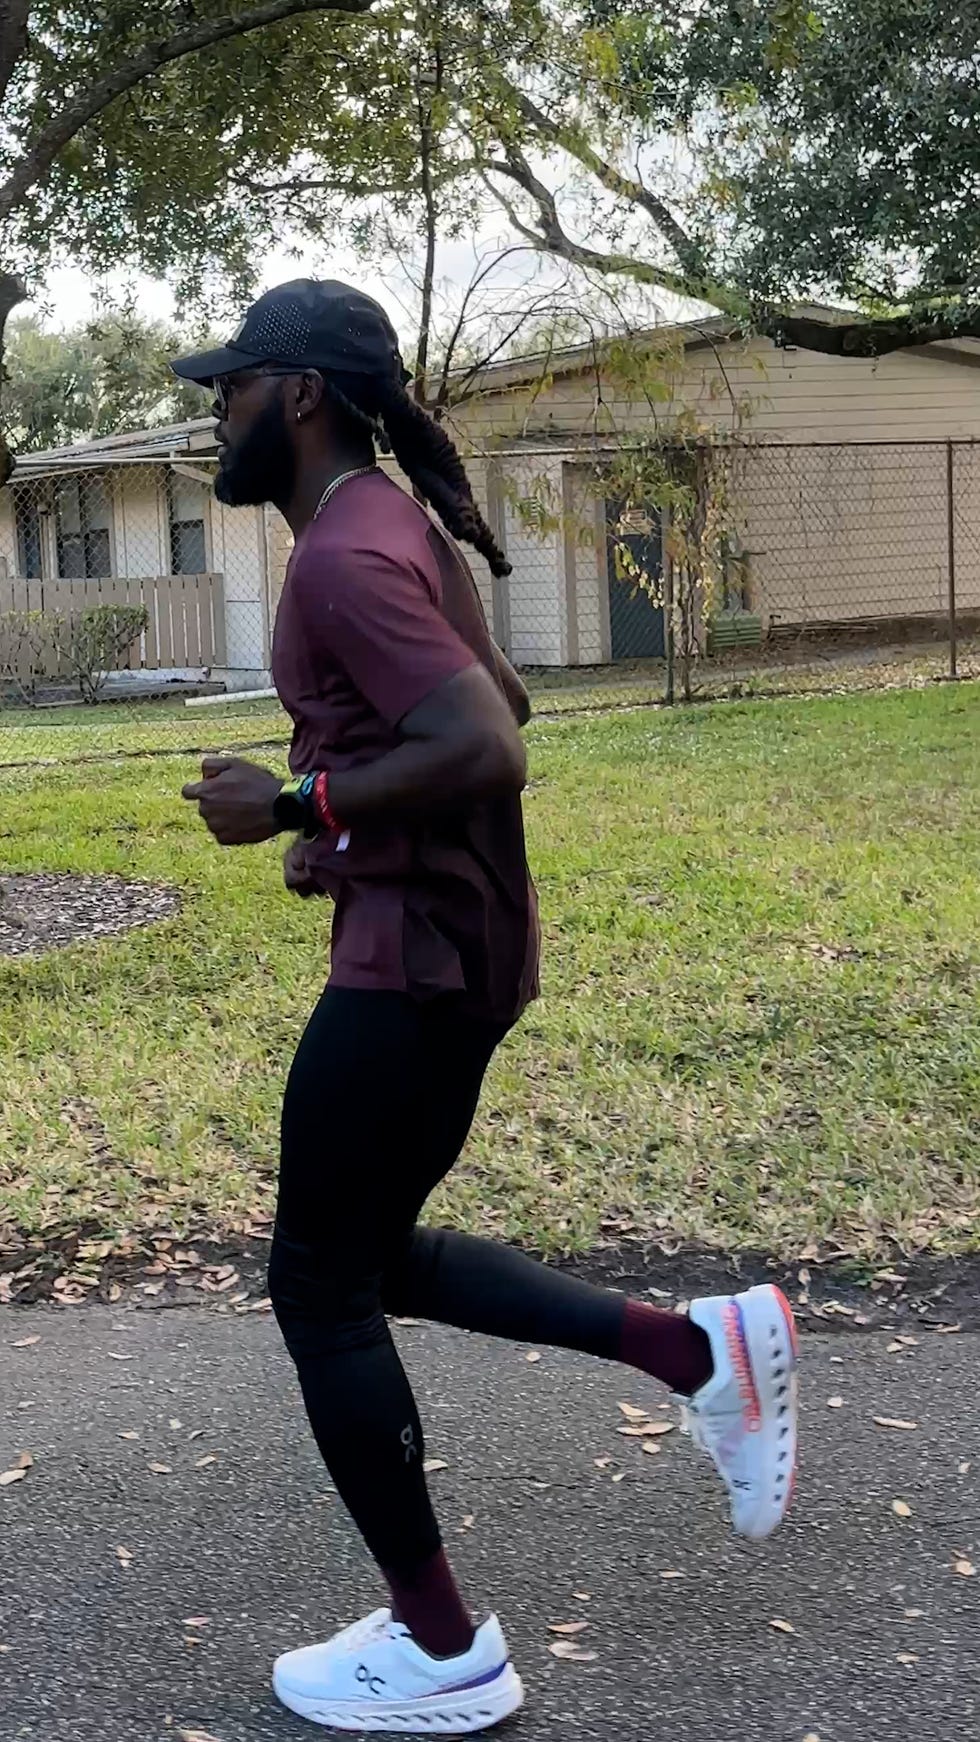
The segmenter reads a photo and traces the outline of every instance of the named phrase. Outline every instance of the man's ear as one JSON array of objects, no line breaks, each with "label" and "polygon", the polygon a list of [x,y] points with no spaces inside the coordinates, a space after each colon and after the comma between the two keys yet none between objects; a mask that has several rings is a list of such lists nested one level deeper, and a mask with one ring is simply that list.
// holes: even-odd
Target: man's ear
[{"label": "man's ear", "polygon": [[323,401],[324,391],[322,376],[315,370],[305,371],[296,378],[292,396],[296,416],[299,421],[305,421],[314,414]]}]

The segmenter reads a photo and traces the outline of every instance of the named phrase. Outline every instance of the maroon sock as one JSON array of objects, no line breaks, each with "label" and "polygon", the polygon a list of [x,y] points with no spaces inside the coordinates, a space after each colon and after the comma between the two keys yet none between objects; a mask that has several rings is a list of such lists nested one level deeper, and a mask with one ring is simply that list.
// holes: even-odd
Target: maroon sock
[{"label": "maroon sock", "polygon": [[384,1572],[391,1593],[393,1618],[405,1626],[421,1648],[435,1657],[454,1657],[466,1653],[472,1645],[475,1632],[474,1624],[459,1592],[444,1550],[440,1550],[409,1576]]},{"label": "maroon sock", "polygon": [[656,1378],[678,1393],[690,1395],[709,1379],[714,1369],[708,1335],[684,1313],[667,1311],[641,1301],[631,1299],[626,1302],[622,1325],[620,1360]]}]

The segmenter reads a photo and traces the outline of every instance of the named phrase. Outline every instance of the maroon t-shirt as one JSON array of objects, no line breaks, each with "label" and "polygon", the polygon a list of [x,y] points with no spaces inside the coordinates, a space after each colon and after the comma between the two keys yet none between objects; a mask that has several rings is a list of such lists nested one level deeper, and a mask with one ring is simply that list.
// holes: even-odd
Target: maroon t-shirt
[{"label": "maroon t-shirt", "polygon": [[[457,549],[414,500],[381,473],[346,481],[298,540],[287,570],[273,638],[273,672],[276,688],[295,725],[289,763],[296,776],[315,769],[344,770],[379,758],[400,743],[398,722],[441,684],[479,660],[496,678],[493,651],[475,581]],[[335,902],[330,983],[340,987],[405,991],[421,1000],[452,991],[471,1014],[509,1024],[537,992],[538,938],[536,898],[527,867],[520,797],[515,793],[429,819],[362,818],[339,834],[323,833],[307,849],[312,878]]]}]

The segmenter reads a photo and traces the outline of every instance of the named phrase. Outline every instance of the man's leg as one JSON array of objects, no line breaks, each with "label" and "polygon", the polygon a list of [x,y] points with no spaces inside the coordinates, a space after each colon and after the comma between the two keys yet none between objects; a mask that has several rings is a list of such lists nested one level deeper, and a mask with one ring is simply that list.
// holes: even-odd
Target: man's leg
[{"label": "man's leg", "polygon": [[[710,1455],[727,1489],[736,1530],[750,1537],[765,1537],[780,1523],[792,1496],[796,1456],[796,1354],[792,1310],[778,1289],[768,1286],[693,1302],[688,1313],[670,1312],[569,1277],[499,1243],[450,1232],[415,1228],[385,1268],[381,1304],[392,1315],[428,1318],[471,1331],[572,1349],[633,1366],[687,1397],[692,1434]],[[439,1051],[450,1081],[456,1052],[472,1043],[465,1024],[447,1025]],[[451,1146],[426,1141],[423,1157],[451,1153]],[[404,1221],[410,1227],[422,1205],[420,1199]],[[439,1097],[429,1097],[427,1103],[438,1113]]]},{"label": "man's leg", "polygon": [[382,1293],[383,1310],[391,1315],[428,1319],[482,1334],[579,1351],[605,1360],[622,1362],[652,1376],[679,1393],[692,1395],[712,1376],[712,1358],[708,1335],[684,1313],[666,1311],[565,1274],[503,1244],[444,1230],[416,1228],[399,1259],[385,1274]]},{"label": "man's leg", "polygon": [[[380,1306],[381,1276],[388,1255],[410,1238],[413,1205],[425,1195],[424,1180],[447,1171],[466,1136],[486,1061],[457,1059],[457,1069],[447,1081],[430,1053],[431,1031],[418,1007],[398,994],[327,991],[310,1022],[290,1074],[283,1110],[280,1194],[270,1266],[270,1293],[277,1318],[297,1369],[313,1432],[336,1487],[389,1583],[396,1611],[424,1648],[443,1657],[467,1651],[474,1629],[447,1566],[426,1486],[423,1435],[414,1399]],[[448,1143],[451,1153],[433,1154],[434,1143]]]}]

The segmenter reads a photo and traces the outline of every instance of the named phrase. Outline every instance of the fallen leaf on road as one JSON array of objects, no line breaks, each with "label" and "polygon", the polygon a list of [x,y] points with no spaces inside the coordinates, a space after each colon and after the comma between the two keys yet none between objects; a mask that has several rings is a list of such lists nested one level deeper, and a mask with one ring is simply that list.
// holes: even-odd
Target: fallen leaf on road
[{"label": "fallen leaf on road", "polygon": [[894,1499],[891,1504],[891,1510],[899,1518],[906,1519],[912,1517],[912,1510],[908,1504],[900,1499]]},{"label": "fallen leaf on road", "polygon": [[561,1659],[585,1663],[596,1661],[596,1653],[584,1650],[572,1640],[556,1640],[547,1647],[551,1655]]},{"label": "fallen leaf on road", "polygon": [[210,1733],[202,1730],[179,1729],[177,1732],[178,1742],[219,1742],[219,1740]]},{"label": "fallen leaf on road", "polygon": [[810,1732],[803,1738],[803,1742],[821,1742],[821,1740],[817,1733]]},{"label": "fallen leaf on road", "polygon": [[646,1439],[641,1446],[641,1451],[646,1454],[651,1455],[659,1453],[660,1447],[658,1441]]},{"label": "fallen leaf on road", "polygon": [[14,1341],[11,1346],[18,1349],[30,1347],[38,1344],[41,1340],[40,1336],[35,1335]]},{"label": "fallen leaf on road", "polygon": [[199,1630],[210,1625],[210,1617],[192,1617],[190,1618],[185,1618],[181,1624],[186,1627]]},{"label": "fallen leaf on road", "polygon": [[919,1662],[919,1658],[917,1655],[908,1653],[900,1653],[896,1655],[896,1661],[904,1665],[913,1665]]},{"label": "fallen leaf on road", "polygon": [[11,1650],[10,1646],[6,1644],[0,1644],[0,1655],[8,1654]]},{"label": "fallen leaf on road", "polygon": [[961,1462],[958,1466],[958,1473],[962,1475],[967,1474],[971,1467],[971,1462],[967,1460]]},{"label": "fallen leaf on road", "polygon": [[924,1618],[925,1612],[920,1609],[912,1608],[908,1608],[903,1611],[904,1618],[915,1619]]},{"label": "fallen leaf on road", "polygon": [[792,1624],[782,1619],[773,1619],[769,1622],[771,1628],[785,1634],[795,1634],[796,1630]]},{"label": "fallen leaf on road", "polygon": [[903,1343],[897,1340],[888,1344],[886,1348],[886,1353],[903,1352],[904,1347]]},{"label": "fallen leaf on road", "polygon": [[619,1426],[616,1431],[620,1435],[626,1437],[648,1437],[653,1433],[660,1430],[651,1423],[645,1423],[626,1426]]},{"label": "fallen leaf on road", "polygon": [[28,1452],[22,1452],[17,1458],[12,1467],[0,1474],[0,1487],[9,1486],[25,1479],[28,1472],[33,1466],[33,1456]]},{"label": "fallen leaf on road", "polygon": [[899,1419],[874,1416],[873,1420],[875,1425],[887,1429],[914,1431],[918,1429],[918,1422]]},{"label": "fallen leaf on road", "polygon": [[843,1397],[839,1395],[831,1396],[827,1401],[827,1407],[834,1409],[838,1409],[842,1407],[844,1402]]},{"label": "fallen leaf on road", "polygon": [[586,1621],[575,1621],[548,1624],[548,1631],[560,1635],[575,1635],[582,1632],[588,1628],[590,1624]]},{"label": "fallen leaf on road", "polygon": [[675,1424],[672,1422],[650,1422],[643,1431],[646,1437],[651,1437],[662,1436],[675,1431]]},{"label": "fallen leaf on road", "polygon": [[169,1423],[169,1428],[173,1431],[178,1431],[182,1428],[182,1424],[180,1420],[176,1418],[170,1418]]},{"label": "fallen leaf on road", "polygon": [[612,1482],[618,1484],[625,1480],[625,1472],[619,1472],[611,1478]]},{"label": "fallen leaf on road", "polygon": [[967,1559],[962,1558],[955,1561],[953,1567],[954,1572],[963,1577],[971,1577],[976,1575],[976,1568],[974,1564]]},{"label": "fallen leaf on road", "polygon": [[433,1473],[447,1469],[449,1466],[446,1461],[437,1459],[427,1459],[424,1463],[423,1467],[425,1474]]},{"label": "fallen leaf on road", "polygon": [[540,1353],[536,1351],[531,1351],[524,1357],[529,1364],[534,1364],[540,1362],[542,1358]]},{"label": "fallen leaf on road", "polygon": [[590,1593],[576,1591],[571,1594],[575,1600],[585,1603],[591,1602],[592,1598]]},{"label": "fallen leaf on road", "polygon": [[603,1470],[609,1467],[613,1460],[609,1457],[601,1457],[594,1460],[595,1466],[600,1469]]},{"label": "fallen leaf on road", "polygon": [[959,1323],[948,1325],[943,1325],[936,1327],[937,1334],[954,1334],[959,1333],[962,1329],[962,1325]]},{"label": "fallen leaf on road", "polygon": [[467,1530],[474,1527],[476,1520],[475,1515],[465,1515],[462,1520],[462,1528]]},{"label": "fallen leaf on road", "polygon": [[647,1412],[623,1401],[618,1404],[621,1413],[625,1416],[628,1421],[635,1422],[645,1421],[647,1418]]},{"label": "fallen leaf on road", "polygon": [[659,1571],[659,1577],[664,1580],[674,1580],[684,1577],[684,1571],[673,1569]]},{"label": "fallen leaf on road", "polygon": [[121,1431],[118,1437],[124,1440],[131,1441],[137,1441],[140,1437],[139,1431],[134,1430]]},{"label": "fallen leaf on road", "polygon": [[132,1355],[114,1351],[108,1351],[108,1358],[122,1362],[127,1362],[133,1359]]},{"label": "fallen leaf on road", "polygon": [[195,1468],[202,1469],[214,1464],[218,1461],[217,1456],[213,1454],[209,1454],[195,1461]]},{"label": "fallen leaf on road", "polygon": [[150,1462],[148,1467],[151,1472],[161,1474],[167,1474],[172,1473],[172,1466],[158,1462]]},{"label": "fallen leaf on road", "polygon": [[[399,1327],[418,1327],[422,1321],[412,1318],[407,1317],[405,1318],[394,1318],[392,1322]],[[268,1303],[260,1303],[271,1305],[271,1301]]]}]

